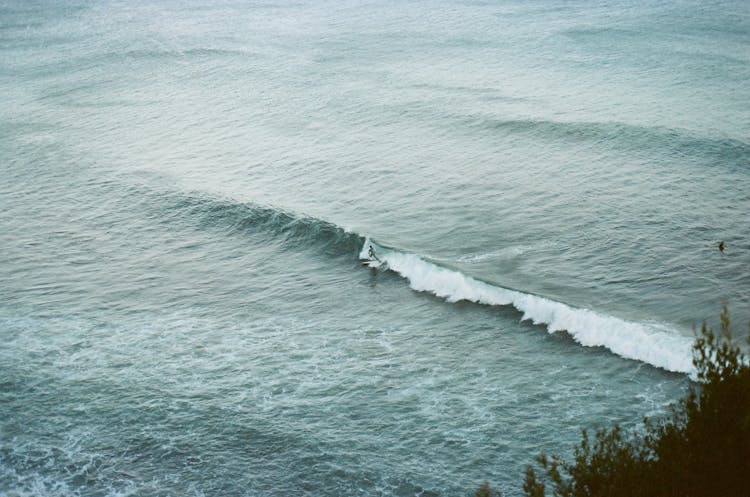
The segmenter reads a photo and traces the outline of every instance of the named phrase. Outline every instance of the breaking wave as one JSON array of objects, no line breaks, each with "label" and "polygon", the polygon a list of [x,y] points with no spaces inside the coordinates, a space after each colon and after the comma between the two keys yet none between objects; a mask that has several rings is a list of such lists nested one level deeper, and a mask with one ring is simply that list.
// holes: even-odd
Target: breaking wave
[{"label": "breaking wave", "polygon": [[[621,357],[641,361],[669,371],[692,374],[694,370],[692,363],[692,340],[676,331],[656,325],[631,322],[585,309],[575,307],[543,297],[486,283],[457,271],[428,262],[417,256],[377,245],[377,254],[387,267],[408,280],[411,288],[417,291],[431,293],[450,302],[466,301],[493,306],[506,306],[511,305],[523,313],[522,320],[528,320],[538,325],[545,325],[549,332],[565,331],[577,342],[586,347],[604,347]],[[360,252],[360,258],[366,259],[371,241],[367,238]]]},{"label": "breaking wave", "polygon": [[585,347],[603,347],[622,357],[643,362],[668,371],[692,374],[692,339],[676,330],[657,324],[632,322],[587,309],[575,307],[549,298],[492,284],[405,252],[379,244],[364,236],[323,220],[286,212],[275,208],[197,195],[184,195],[178,197],[175,207],[180,217],[193,219],[205,226],[218,227],[240,236],[255,233],[261,233],[283,242],[285,247],[301,246],[335,256],[343,256],[358,250],[360,259],[368,259],[368,248],[372,244],[382,262],[370,266],[391,270],[408,280],[410,287],[418,292],[428,292],[449,302],[467,301],[490,306],[512,306],[522,313],[522,320],[545,326],[550,333],[565,331],[577,342]]}]

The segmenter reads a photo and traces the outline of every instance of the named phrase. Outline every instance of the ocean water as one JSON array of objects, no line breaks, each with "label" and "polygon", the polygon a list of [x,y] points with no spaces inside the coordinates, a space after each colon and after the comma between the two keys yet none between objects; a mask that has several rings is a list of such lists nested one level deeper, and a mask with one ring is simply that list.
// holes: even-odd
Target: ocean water
[{"label": "ocean water", "polygon": [[[750,5],[746,1],[610,2],[527,1],[313,2],[11,0],[0,3],[0,494],[12,496],[468,496],[486,479],[509,496],[520,495],[523,470],[539,452],[569,454],[581,430],[611,425],[638,426],[642,417],[663,415],[690,383],[692,327],[705,319],[715,325],[721,305],[728,304],[740,333],[750,318]],[[383,264],[362,265],[371,244]]]}]

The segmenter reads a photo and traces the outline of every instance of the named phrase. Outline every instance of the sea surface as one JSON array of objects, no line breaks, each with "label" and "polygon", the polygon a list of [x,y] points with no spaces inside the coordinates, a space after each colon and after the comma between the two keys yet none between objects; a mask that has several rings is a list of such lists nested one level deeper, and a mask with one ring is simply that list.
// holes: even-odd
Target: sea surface
[{"label": "sea surface", "polygon": [[[750,312],[750,1],[370,1],[0,0],[0,496],[468,496],[486,479],[507,496],[520,496],[524,468],[541,452],[569,455],[582,430],[613,425],[637,428],[644,416],[663,416],[690,384],[693,326],[717,323],[721,305],[729,305],[738,333],[746,333]],[[365,264],[371,245],[379,261]]]}]

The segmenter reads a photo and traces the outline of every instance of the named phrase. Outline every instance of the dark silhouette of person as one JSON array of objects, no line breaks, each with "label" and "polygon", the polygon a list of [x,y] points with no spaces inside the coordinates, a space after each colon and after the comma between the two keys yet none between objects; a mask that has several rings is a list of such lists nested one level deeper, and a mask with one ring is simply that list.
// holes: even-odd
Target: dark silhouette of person
[{"label": "dark silhouette of person", "polygon": [[368,254],[368,256],[370,259],[374,259],[380,262],[380,259],[377,257],[375,253],[372,245],[369,245]]},{"label": "dark silhouette of person", "polygon": [[725,246],[724,241],[721,241],[718,246],[719,249],[722,254],[724,251]]}]

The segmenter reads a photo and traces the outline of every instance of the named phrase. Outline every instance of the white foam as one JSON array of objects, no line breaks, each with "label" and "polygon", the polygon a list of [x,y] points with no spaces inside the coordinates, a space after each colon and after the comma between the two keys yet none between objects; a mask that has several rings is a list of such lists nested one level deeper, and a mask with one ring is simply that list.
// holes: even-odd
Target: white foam
[{"label": "white foam", "polygon": [[[441,267],[423,260],[416,255],[378,248],[378,255],[390,269],[405,277],[414,290],[431,293],[452,302],[464,300],[487,305],[511,305],[523,313],[522,320],[530,320],[535,324],[545,324],[549,332],[566,331],[577,342],[586,347],[605,347],[619,356],[644,362],[669,371],[692,374],[694,370],[692,363],[692,339],[672,330],[655,325],[631,322],[585,309],[575,308],[563,303],[538,296],[496,286],[480,281],[454,270]],[[367,259],[367,248],[372,242],[367,238],[360,254],[360,258]]]}]

